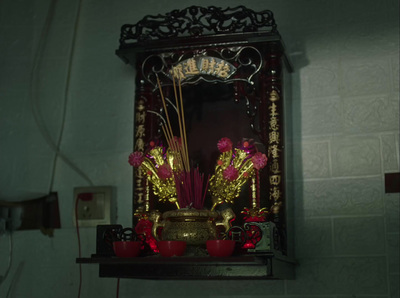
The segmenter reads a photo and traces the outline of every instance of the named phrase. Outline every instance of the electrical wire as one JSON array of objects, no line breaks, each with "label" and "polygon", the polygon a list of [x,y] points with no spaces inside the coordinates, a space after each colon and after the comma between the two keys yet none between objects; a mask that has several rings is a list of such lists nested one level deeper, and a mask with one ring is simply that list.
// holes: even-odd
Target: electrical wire
[{"label": "electrical wire", "polygon": [[24,263],[25,262],[20,262],[18,265],[16,270],[10,283],[9,289],[8,289],[7,293],[6,298],[9,298],[14,288],[17,281],[17,279],[20,275],[21,274]]},{"label": "electrical wire", "polygon": [[[59,154],[63,135],[65,126],[66,113],[68,104],[71,81],[72,67],[75,53],[77,32],[78,32],[80,16],[82,4],[82,0],[79,0],[77,12],[74,24],[73,35],[69,56],[66,82],[64,92],[64,99],[62,113],[62,118],[60,130],[59,135],[57,142],[57,149],[56,154],[54,158],[52,176],[51,174],[50,192],[52,191],[57,163],[57,158]],[[81,171],[78,167],[75,171],[76,171],[86,180],[87,180],[90,185],[93,185],[92,181],[90,180],[88,176]]]},{"label": "electrical wire", "polygon": [[13,244],[12,236],[12,232],[9,232],[9,252],[8,265],[4,276],[0,277],[0,285],[6,280],[12,266]]},{"label": "electrical wire", "polygon": [[119,298],[119,294],[120,284],[120,278],[118,278],[117,281],[117,285],[116,298]]},{"label": "electrical wire", "polygon": [[[77,12],[74,24],[73,34],[69,56],[67,71],[67,75],[64,92],[62,107],[61,125],[57,140],[58,141],[53,140],[44,120],[41,113],[37,91],[37,80],[39,77],[38,73],[50,28],[54,16],[57,0],[52,0],[49,6],[45,22],[39,42],[38,48],[35,55],[33,65],[30,76],[30,99],[32,114],[42,136],[49,146],[55,153],[50,183],[49,184],[49,192],[53,192],[54,181],[58,158],[60,158],[78,174],[87,181],[89,185],[93,185],[93,183],[88,176],[71,161],[67,157],[60,149],[65,125],[66,114],[69,97],[69,93],[71,81],[72,67],[76,43],[76,38],[79,26],[80,15],[82,4],[82,0],[79,0]],[[75,209],[79,257],[81,259],[81,245],[78,221],[77,218],[77,209],[79,200],[76,200]],[[79,263],[79,279],[78,298],[80,297],[82,285],[82,267]]]},{"label": "electrical wire", "polygon": [[67,71],[67,76],[64,93],[64,96],[60,130],[56,143],[52,138],[50,133],[42,116],[39,103],[39,98],[37,92],[37,80],[40,76],[36,74],[40,68],[41,60],[50,28],[54,15],[57,0],[52,0],[49,6],[45,22],[39,42],[38,48],[35,55],[33,65],[30,76],[30,99],[32,114],[42,136],[49,146],[55,153],[50,183],[49,188],[49,192],[52,192],[58,156],[60,158],[71,168],[89,183],[89,185],[93,185],[93,183],[88,176],[65,155],[60,149],[64,128],[68,101],[69,97],[70,81],[72,70],[72,65],[75,49],[77,31],[78,31],[80,13],[82,4],[82,0],[79,0],[78,9],[75,21]]},{"label": "electrical wire", "polygon": [[[80,200],[79,197],[76,199],[75,206],[75,222],[77,234],[78,246],[78,255],[80,259],[82,255],[81,252],[81,245],[79,228],[78,215],[78,205]],[[78,294],[78,298],[80,298],[82,283],[82,265],[83,264],[79,263],[79,283]]]}]

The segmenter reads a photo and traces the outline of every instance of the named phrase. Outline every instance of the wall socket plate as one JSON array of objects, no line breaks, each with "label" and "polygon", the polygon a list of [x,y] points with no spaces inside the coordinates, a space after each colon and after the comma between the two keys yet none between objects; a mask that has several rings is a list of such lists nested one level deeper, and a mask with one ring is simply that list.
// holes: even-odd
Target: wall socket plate
[{"label": "wall socket plate", "polygon": [[76,227],[76,213],[79,227],[95,227],[98,225],[111,224],[111,205],[113,189],[112,187],[103,186],[99,187],[78,187],[74,188],[73,213],[73,222]]}]

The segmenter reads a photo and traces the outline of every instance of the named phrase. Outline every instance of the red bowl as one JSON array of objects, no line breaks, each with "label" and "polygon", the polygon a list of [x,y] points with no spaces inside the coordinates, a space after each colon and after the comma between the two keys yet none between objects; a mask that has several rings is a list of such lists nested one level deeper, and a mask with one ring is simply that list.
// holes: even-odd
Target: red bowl
[{"label": "red bowl", "polygon": [[233,240],[208,240],[206,243],[206,247],[208,252],[210,256],[217,257],[226,257],[231,256],[234,251],[236,242]]},{"label": "red bowl", "polygon": [[158,241],[158,245],[159,253],[164,257],[181,256],[185,253],[186,247],[186,242],[184,241]]},{"label": "red bowl", "polygon": [[113,242],[113,248],[116,255],[116,256],[124,258],[128,258],[137,257],[140,253],[141,245],[142,245],[140,241],[117,241]]}]

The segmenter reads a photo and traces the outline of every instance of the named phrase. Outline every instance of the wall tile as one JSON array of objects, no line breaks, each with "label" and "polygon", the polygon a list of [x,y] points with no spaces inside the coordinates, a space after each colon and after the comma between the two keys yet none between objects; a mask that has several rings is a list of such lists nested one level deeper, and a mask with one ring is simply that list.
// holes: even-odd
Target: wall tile
[{"label": "wall tile", "polygon": [[396,193],[392,193],[394,194],[385,194],[384,197],[385,212],[386,222],[386,231],[392,233],[390,232],[398,233],[400,228],[400,219],[399,221],[400,213],[400,195]]},{"label": "wall tile", "polygon": [[343,121],[342,103],[340,97],[331,97],[329,98],[308,99],[306,100],[302,99],[301,108],[301,121],[299,129],[301,129],[301,134],[305,136],[333,134],[342,131]]},{"label": "wall tile", "polygon": [[384,295],[388,293],[387,285],[387,281],[385,272],[386,268],[386,258],[382,257],[367,257],[363,258],[325,258],[299,259],[299,265],[296,272],[296,280],[287,281],[287,293],[290,295],[304,295],[341,294],[365,295]]},{"label": "wall tile", "polygon": [[[396,55],[398,52],[398,39],[392,37],[398,35],[398,19],[391,19],[376,23],[368,21],[355,24],[344,23],[339,25],[338,31],[341,36],[337,41],[340,49],[339,56],[342,61],[351,62],[354,58],[356,65],[359,60],[378,60],[389,55]],[[372,3],[370,7],[374,7]]]},{"label": "wall tile", "polygon": [[332,166],[333,176],[349,176],[372,175],[379,174],[381,173],[380,154],[380,140],[376,137],[370,137],[354,136],[356,137],[336,138],[332,140]]},{"label": "wall tile", "polygon": [[303,99],[315,98],[322,97],[327,97],[334,96],[338,94],[339,86],[338,77],[339,79],[339,65],[333,62],[328,62],[325,61],[314,64],[310,64],[306,66],[300,70],[301,90],[301,95]]},{"label": "wall tile", "polygon": [[300,258],[309,257],[328,256],[332,256],[333,251],[332,248],[332,227],[330,219],[313,219],[297,220],[295,224],[295,256]]},{"label": "wall tile", "polygon": [[368,217],[346,218],[336,218],[333,220],[334,226],[334,252],[338,255],[358,255],[379,254],[383,254],[385,251],[385,241],[383,232],[384,228],[384,222],[383,217],[379,216],[380,217]]},{"label": "wall tile", "polygon": [[303,211],[306,217],[315,216],[355,215],[367,214],[365,215],[374,214],[379,215],[383,214],[382,189],[382,182],[380,177],[378,178],[350,179],[337,179],[331,180],[309,181],[305,182],[303,186],[296,186],[303,192],[302,199],[295,202],[297,211]]},{"label": "wall tile", "polygon": [[367,295],[383,295],[388,293],[387,285],[386,264],[386,257],[367,257],[361,258],[337,258],[336,263],[335,270],[337,274],[335,279],[336,293],[340,294]]},{"label": "wall tile", "polygon": [[[377,18],[382,19],[386,19],[388,15],[387,1],[378,1],[380,2],[370,1],[365,2],[359,1],[351,1],[339,0],[334,2],[334,11],[335,15],[338,22],[342,22],[352,26],[356,23],[368,23],[372,20]],[[360,15],[359,11],[362,7],[363,11],[362,15]],[[368,5],[368,7],[364,7],[364,5]]]},{"label": "wall tile", "polygon": [[394,172],[399,170],[398,150],[396,144],[398,144],[398,142],[396,142],[396,135],[394,134],[384,134],[382,135],[381,136],[382,154],[382,158],[383,168],[384,172]]},{"label": "wall tile", "polygon": [[343,99],[344,109],[344,124],[345,132],[352,133],[357,133],[362,132],[369,133],[394,130],[398,130],[398,125],[399,105],[398,94],[386,94],[384,93],[379,95],[356,97],[351,97]]},{"label": "wall tile", "polygon": [[392,77],[392,90],[398,92],[399,90],[400,79],[399,78],[399,59],[398,55],[392,57],[390,63],[391,63]]},{"label": "wall tile", "polygon": [[389,277],[390,298],[396,298],[400,297],[400,285],[399,281],[400,279],[400,275],[398,274],[390,274]]},{"label": "wall tile", "polygon": [[[306,58],[312,66],[325,66],[326,68],[337,69],[337,65],[332,63],[332,57],[338,57],[340,50],[338,42],[331,42],[339,40],[338,31],[338,26],[334,24],[330,24],[324,20],[324,22],[319,23],[320,26],[312,28],[308,28],[305,30],[303,25],[295,28],[293,26],[289,28],[296,34],[286,37],[290,40],[294,40],[299,39],[296,43],[297,48],[302,50]],[[326,85],[324,87],[332,91],[334,86]],[[334,16],[332,14],[324,14],[324,17]],[[291,42],[290,46],[294,46]],[[325,92],[321,90],[318,92]]]},{"label": "wall tile", "polygon": [[301,151],[302,157],[298,156],[295,160],[296,166],[299,166],[300,161],[303,169],[303,179],[312,178],[325,178],[329,177],[331,172],[329,160],[329,142],[303,142]]},{"label": "wall tile", "polygon": [[386,248],[388,259],[389,273],[400,273],[400,263],[399,261],[400,249],[399,245],[400,237],[399,233],[390,233],[386,235]]},{"label": "wall tile", "polygon": [[341,66],[342,72],[341,77],[342,79],[340,83],[342,95],[346,97],[361,95],[381,94],[390,90],[390,85],[391,73],[387,70],[391,68],[389,60],[370,59],[366,60],[355,59],[350,61],[344,61]]}]

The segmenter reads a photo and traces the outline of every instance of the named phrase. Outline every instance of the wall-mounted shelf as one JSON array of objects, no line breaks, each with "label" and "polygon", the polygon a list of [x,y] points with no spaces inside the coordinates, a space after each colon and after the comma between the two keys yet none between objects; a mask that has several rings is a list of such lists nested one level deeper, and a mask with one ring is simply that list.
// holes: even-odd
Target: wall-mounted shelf
[{"label": "wall-mounted shelf", "polygon": [[182,279],[190,280],[197,279],[294,279],[294,274],[295,262],[284,257],[279,257],[269,254],[245,255],[222,258],[208,257],[173,257],[169,258],[158,256],[154,256],[131,258],[103,257],[97,257],[94,255],[90,258],[77,258],[76,262],[82,264],[99,264],[99,277],[120,278],[151,279],[173,280]]}]

